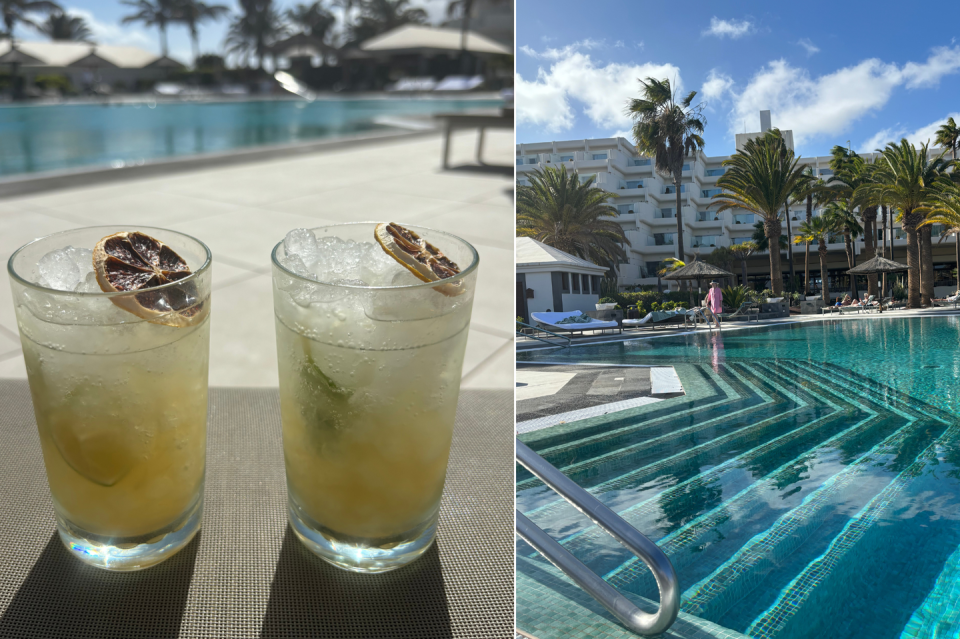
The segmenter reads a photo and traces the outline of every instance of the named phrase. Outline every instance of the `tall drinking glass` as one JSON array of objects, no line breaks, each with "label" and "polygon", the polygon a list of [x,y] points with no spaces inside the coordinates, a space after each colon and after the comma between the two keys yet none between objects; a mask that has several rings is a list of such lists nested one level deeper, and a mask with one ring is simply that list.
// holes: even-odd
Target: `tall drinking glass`
[{"label": "tall drinking glass", "polygon": [[[48,253],[69,246],[91,250],[100,239],[127,228],[93,227],[58,233],[23,246],[9,259],[8,268],[25,362],[59,534],[70,553],[86,563],[109,570],[128,571],[154,566],[183,548],[200,529],[205,468],[211,257],[209,249],[195,238],[155,227],[135,229],[167,244],[187,262],[193,274],[172,283],[135,293],[72,292],[44,286],[38,263]],[[156,306],[158,300],[175,300],[173,309],[147,320],[121,307],[149,303]]]},{"label": "tall drinking glass", "polygon": [[[473,246],[454,236],[425,228],[407,227],[447,254],[463,270],[456,276],[443,280],[444,286],[418,281],[382,251],[374,240],[374,222],[314,228],[321,262],[334,263],[334,273],[306,272],[302,261],[291,256],[283,242],[273,251],[274,295],[283,437],[288,493],[288,518],[295,533],[310,550],[334,565],[351,571],[372,573],[391,570],[411,562],[427,550],[434,539],[453,430],[479,259]],[[392,268],[398,276],[385,285],[383,272],[369,273],[369,269]]]}]

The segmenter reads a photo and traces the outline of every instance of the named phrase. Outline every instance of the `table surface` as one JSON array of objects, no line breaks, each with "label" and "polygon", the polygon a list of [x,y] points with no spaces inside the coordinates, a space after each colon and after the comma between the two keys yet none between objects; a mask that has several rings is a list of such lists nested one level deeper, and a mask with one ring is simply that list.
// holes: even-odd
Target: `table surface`
[{"label": "table surface", "polygon": [[84,565],[67,554],[57,536],[29,392],[25,380],[0,380],[0,629],[0,637],[87,639],[167,637],[244,638],[332,637],[347,638],[401,637],[410,639],[511,637],[514,623],[513,494],[513,403],[511,391],[464,390],[461,394],[436,544],[412,565],[383,575],[359,575],[335,569],[307,551],[288,528],[277,389],[211,388],[203,529],[188,547],[163,564],[138,573],[110,573]]}]

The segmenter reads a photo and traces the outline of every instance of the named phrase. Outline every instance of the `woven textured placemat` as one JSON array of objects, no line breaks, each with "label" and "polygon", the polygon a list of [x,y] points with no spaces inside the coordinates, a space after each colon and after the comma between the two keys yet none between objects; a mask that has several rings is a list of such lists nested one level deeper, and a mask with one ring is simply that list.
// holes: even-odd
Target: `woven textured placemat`
[{"label": "woven textured placemat", "polygon": [[136,573],[110,573],[83,565],[68,555],[58,539],[27,384],[18,380],[0,380],[0,638],[51,639],[196,637],[226,639],[254,637],[407,638],[511,638],[514,620],[513,529],[513,405],[510,391],[462,391],[436,543],[418,562],[384,575],[357,575],[333,568],[304,549],[285,522],[286,493],[276,389],[211,389],[204,519],[201,533],[188,547],[160,566]]}]

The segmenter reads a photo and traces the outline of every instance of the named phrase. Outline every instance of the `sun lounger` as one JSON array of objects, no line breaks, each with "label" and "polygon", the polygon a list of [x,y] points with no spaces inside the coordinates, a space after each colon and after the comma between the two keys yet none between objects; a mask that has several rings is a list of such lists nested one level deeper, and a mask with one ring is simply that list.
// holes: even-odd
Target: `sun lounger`
[{"label": "sun lounger", "polygon": [[720,322],[744,319],[748,322],[752,316],[757,322],[759,320],[759,311],[754,306],[752,302],[745,302],[735,311],[731,313],[720,313],[718,314]]},{"label": "sun lounger", "polygon": [[572,317],[585,317],[580,310],[575,311],[563,312],[549,312],[531,313],[530,316],[536,323],[545,327],[554,332],[561,331],[578,332],[610,329],[614,328],[619,329],[621,325],[616,321],[604,321],[591,318],[589,322],[577,323],[557,323],[562,320]]},{"label": "sun lounger", "polygon": [[960,293],[956,294],[956,295],[945,298],[939,300],[935,299],[932,301],[935,306],[942,307],[949,307],[951,306],[955,308],[960,304]]},{"label": "sun lounger", "polygon": [[457,130],[470,129],[478,130],[478,134],[476,154],[478,164],[484,165],[482,157],[485,132],[486,128],[514,128],[514,116],[512,110],[505,110],[496,114],[444,113],[435,114],[434,118],[443,122],[445,133],[442,155],[442,165],[444,169],[449,169],[449,152],[452,133]]},{"label": "sun lounger", "polygon": [[659,325],[664,325],[679,324],[683,323],[688,311],[683,309],[671,311],[653,311],[649,313],[642,319],[627,319],[623,320],[623,327],[631,327],[638,328],[647,324],[651,329],[655,329]]}]

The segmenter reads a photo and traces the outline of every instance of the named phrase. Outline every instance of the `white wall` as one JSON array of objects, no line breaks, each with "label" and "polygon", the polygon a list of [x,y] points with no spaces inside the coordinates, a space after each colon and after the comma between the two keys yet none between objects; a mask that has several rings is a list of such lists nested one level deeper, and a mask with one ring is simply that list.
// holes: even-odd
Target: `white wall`
[{"label": "white wall", "polygon": [[548,308],[555,312],[553,298],[551,274],[547,272],[533,273],[525,272],[526,288],[534,290],[534,299],[526,299],[528,312],[545,312]]},{"label": "white wall", "polygon": [[562,294],[563,311],[568,311],[579,310],[583,312],[591,311],[595,311],[599,298],[599,294],[567,294]]}]

